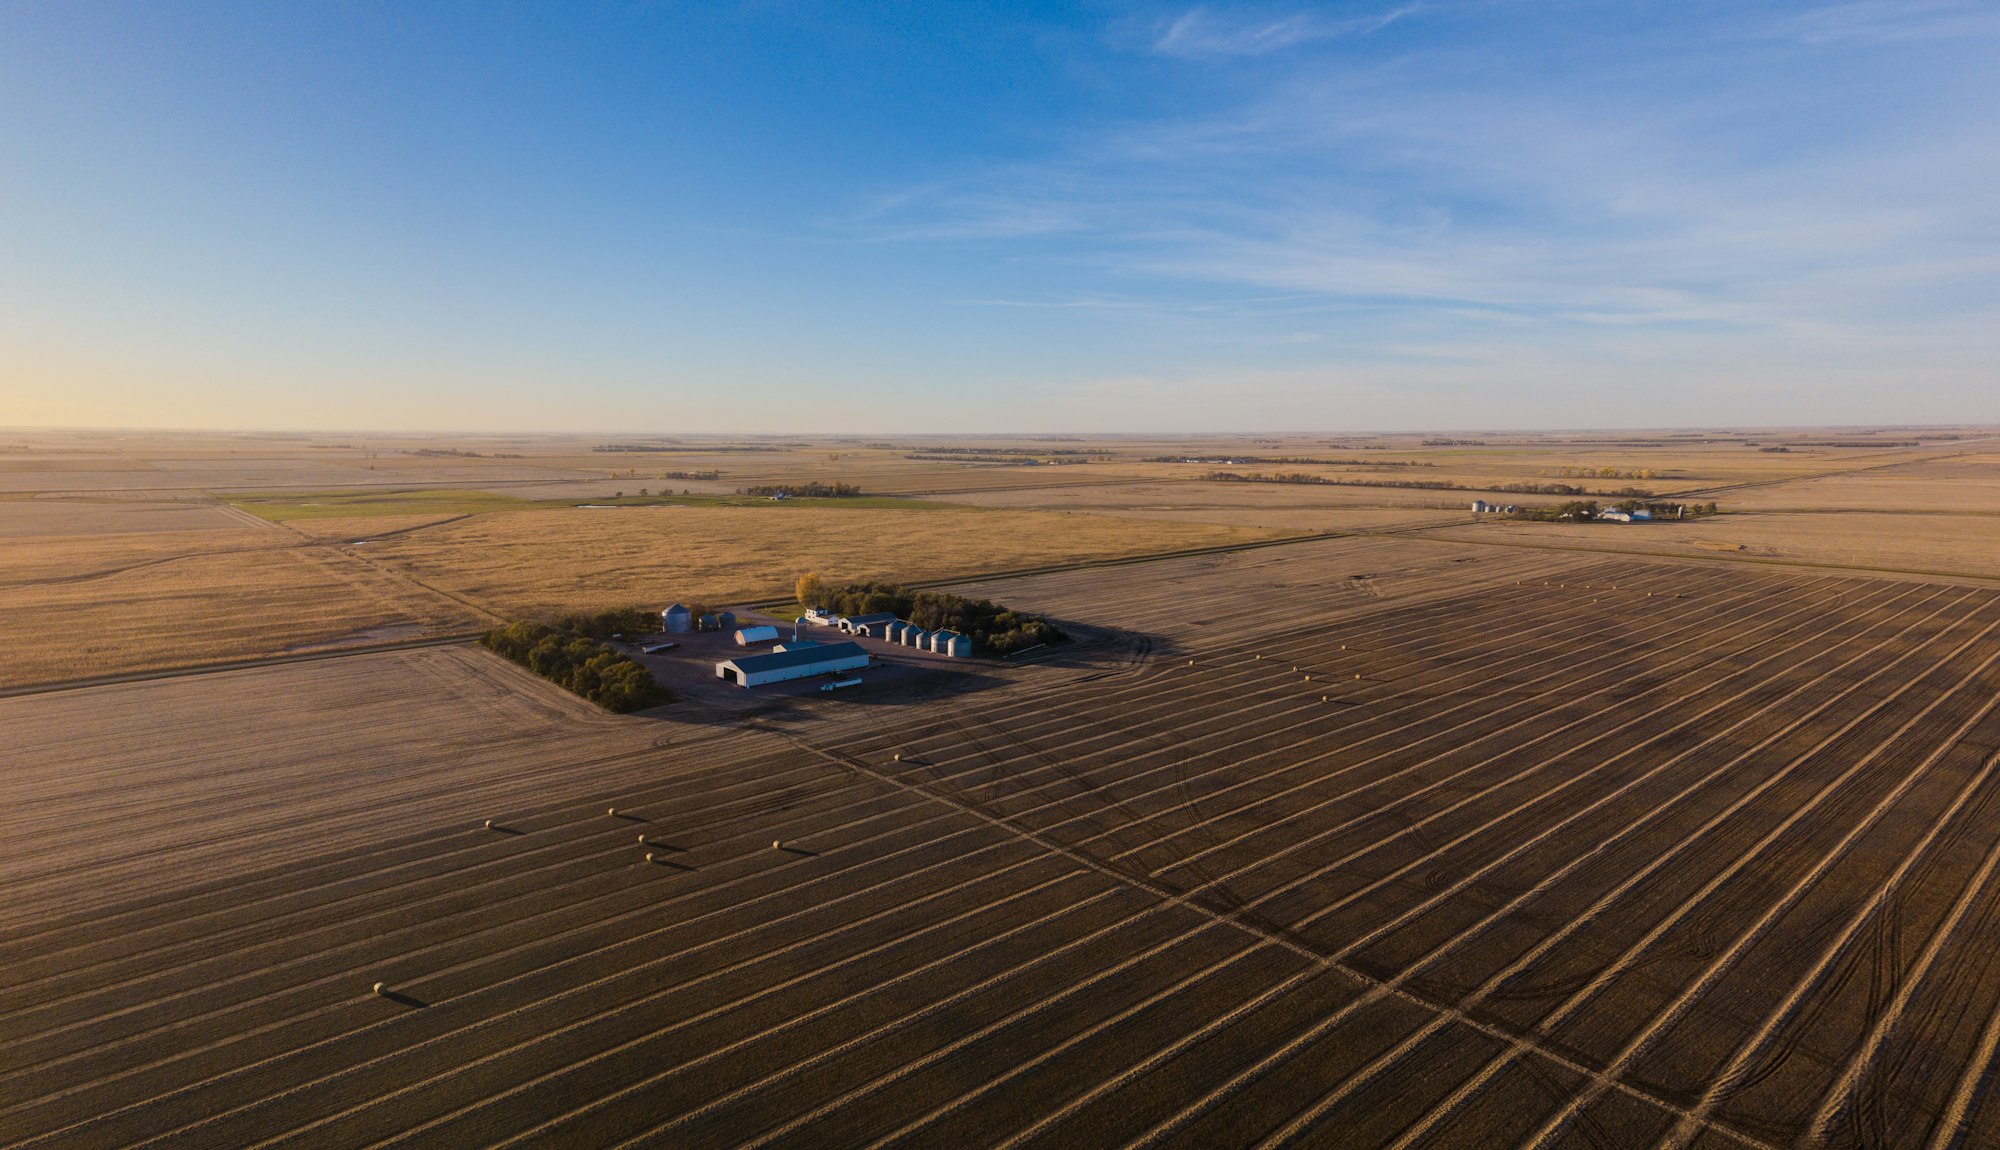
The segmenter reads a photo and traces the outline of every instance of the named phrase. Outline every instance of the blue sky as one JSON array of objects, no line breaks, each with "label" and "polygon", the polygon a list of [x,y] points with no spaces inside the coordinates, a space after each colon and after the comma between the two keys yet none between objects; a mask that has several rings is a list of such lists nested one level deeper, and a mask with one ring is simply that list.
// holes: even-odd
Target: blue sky
[{"label": "blue sky", "polygon": [[1222,5],[171,3],[0,0],[0,424],[519,430],[1185,431],[2000,421],[2000,6],[1978,2],[1722,3],[1426,2]]}]

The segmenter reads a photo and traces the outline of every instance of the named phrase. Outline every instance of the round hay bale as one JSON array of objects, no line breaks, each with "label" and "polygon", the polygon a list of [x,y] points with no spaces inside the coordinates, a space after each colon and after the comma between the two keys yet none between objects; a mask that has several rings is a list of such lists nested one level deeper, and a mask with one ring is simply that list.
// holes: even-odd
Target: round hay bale
[{"label": "round hay bale", "polygon": [[650,863],[654,861],[654,855],[652,852],[648,852],[643,856],[646,862]]},{"label": "round hay bale", "polygon": [[616,807],[611,807],[607,809],[607,814],[612,817],[616,817],[618,812]]},{"label": "round hay bale", "polygon": [[484,820],[484,826],[488,829],[492,828],[493,824],[493,820],[489,819]]},{"label": "round hay bale", "polygon": [[644,845],[647,843],[647,836],[643,833],[637,834],[637,840],[639,844]]},{"label": "round hay bale", "polygon": [[775,850],[782,850],[782,840],[774,840],[771,847]]},{"label": "round hay bale", "polygon": [[386,992],[386,983],[379,981],[373,983],[372,992],[377,995],[384,995]]}]

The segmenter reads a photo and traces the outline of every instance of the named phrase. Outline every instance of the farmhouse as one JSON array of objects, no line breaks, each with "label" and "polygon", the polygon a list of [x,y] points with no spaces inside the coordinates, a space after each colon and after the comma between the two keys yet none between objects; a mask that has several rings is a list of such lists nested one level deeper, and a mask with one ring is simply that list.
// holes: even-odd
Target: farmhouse
[{"label": "farmhouse", "polygon": [[871,659],[860,646],[852,642],[832,643],[752,655],[742,655],[716,664],[717,677],[729,680],[747,688],[765,684],[866,667]]}]

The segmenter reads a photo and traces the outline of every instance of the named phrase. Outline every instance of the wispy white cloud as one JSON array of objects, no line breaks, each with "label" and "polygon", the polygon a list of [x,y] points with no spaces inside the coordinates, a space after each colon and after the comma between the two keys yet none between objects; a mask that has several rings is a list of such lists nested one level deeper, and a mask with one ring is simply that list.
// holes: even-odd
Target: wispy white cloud
[{"label": "wispy white cloud", "polygon": [[1373,33],[1420,10],[1421,4],[1409,3],[1362,16],[1334,17],[1316,8],[1275,15],[1259,15],[1234,12],[1220,15],[1200,6],[1187,11],[1167,22],[1149,47],[1157,54],[1188,59],[1265,55],[1312,42]]},{"label": "wispy white cloud", "polygon": [[[1842,124],[1846,136],[1796,139],[1757,127],[1756,84],[1667,92],[1626,81],[1630,61],[1576,64],[1567,84],[1542,86],[1505,73],[1517,65],[1440,48],[1391,70],[1275,69],[1253,97],[1223,109],[1126,125],[1079,140],[1069,153],[990,170],[902,202],[875,222],[893,234],[1058,236],[1039,258],[1092,265],[1114,275],[1314,293],[1328,298],[1541,315],[1550,321],[1627,328],[1647,324],[1781,330],[1833,315],[1870,324],[1953,303],[1909,298],[1927,285],[1962,285],[1967,307],[1993,296],[1992,262],[2000,252],[2000,213],[1975,189],[2000,176],[2000,159],[1976,116],[1889,131]],[[1306,37],[1306,17],[1218,30],[1186,15],[1165,39],[1253,50]]]},{"label": "wispy white cloud", "polygon": [[1780,22],[1778,32],[1810,45],[1885,45],[1970,37],[1989,38],[2000,36],[2000,9],[1985,0],[1857,0],[1808,10]]}]

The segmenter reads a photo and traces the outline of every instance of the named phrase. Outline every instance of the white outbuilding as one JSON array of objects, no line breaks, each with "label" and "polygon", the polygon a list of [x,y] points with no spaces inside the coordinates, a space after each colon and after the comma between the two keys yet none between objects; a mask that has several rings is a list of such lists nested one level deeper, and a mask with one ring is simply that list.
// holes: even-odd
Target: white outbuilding
[{"label": "white outbuilding", "polygon": [[775,642],[780,636],[776,627],[771,625],[756,625],[737,629],[734,634],[735,645],[746,647],[756,643]]},{"label": "white outbuilding", "polygon": [[880,636],[889,625],[897,622],[896,615],[887,612],[845,617],[840,621],[839,626],[842,631],[857,635]]},{"label": "white outbuilding", "polygon": [[864,668],[869,665],[870,657],[859,645],[852,642],[837,642],[789,650],[739,656],[716,664],[717,676],[747,688],[760,685]]}]

